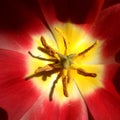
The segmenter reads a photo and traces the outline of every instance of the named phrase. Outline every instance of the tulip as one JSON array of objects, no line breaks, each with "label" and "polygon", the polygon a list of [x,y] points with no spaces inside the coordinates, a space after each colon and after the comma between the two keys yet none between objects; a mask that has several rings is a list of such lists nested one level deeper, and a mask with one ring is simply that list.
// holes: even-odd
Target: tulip
[{"label": "tulip", "polygon": [[107,0],[84,0],[86,1],[78,0],[31,0],[19,1],[20,0],[0,2],[2,6],[0,14],[1,18],[0,23],[0,93],[0,119],[3,120],[73,120],[120,120],[120,81],[119,83],[120,75],[120,36],[119,32],[120,26],[120,6],[119,1],[115,0],[114,2]]}]

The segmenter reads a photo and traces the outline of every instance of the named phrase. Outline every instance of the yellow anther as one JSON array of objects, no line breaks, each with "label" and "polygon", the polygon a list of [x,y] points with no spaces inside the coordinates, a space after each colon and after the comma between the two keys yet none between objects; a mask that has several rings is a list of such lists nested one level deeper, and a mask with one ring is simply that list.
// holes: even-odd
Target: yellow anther
[{"label": "yellow anther", "polygon": [[56,51],[48,45],[44,37],[42,35],[41,37],[41,42],[47,52],[50,56],[54,57],[56,53]]}]

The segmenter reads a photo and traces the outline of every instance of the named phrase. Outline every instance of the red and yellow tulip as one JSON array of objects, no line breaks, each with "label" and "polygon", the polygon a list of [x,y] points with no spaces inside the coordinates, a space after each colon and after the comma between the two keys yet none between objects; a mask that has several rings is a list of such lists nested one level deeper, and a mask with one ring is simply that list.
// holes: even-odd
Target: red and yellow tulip
[{"label": "red and yellow tulip", "polygon": [[0,15],[1,19],[0,20],[0,120],[74,120],[120,120],[120,42],[120,3],[116,0],[114,2],[107,0],[84,0],[86,1],[78,0],[33,0],[25,1],[13,0],[9,1],[5,0],[5,2],[1,2],[2,5]]}]

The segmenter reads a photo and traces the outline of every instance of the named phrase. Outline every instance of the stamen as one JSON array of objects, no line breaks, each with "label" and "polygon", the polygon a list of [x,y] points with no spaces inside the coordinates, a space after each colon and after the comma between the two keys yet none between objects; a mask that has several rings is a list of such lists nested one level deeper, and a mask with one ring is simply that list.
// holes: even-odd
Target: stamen
[{"label": "stamen", "polygon": [[29,50],[28,54],[34,58],[47,61],[51,61],[55,62],[57,60],[55,59],[48,59],[37,56],[33,55]]},{"label": "stamen", "polygon": [[51,64],[49,64],[43,67],[39,67],[36,69],[34,74],[30,75],[29,76],[24,79],[27,80],[28,80],[34,77],[40,76],[42,72],[46,72],[51,71],[55,69]]},{"label": "stamen", "polygon": [[33,74],[26,77],[25,78],[26,81],[29,80],[34,77],[38,76],[38,73],[34,74]]},{"label": "stamen", "polygon": [[85,71],[82,69],[77,69],[77,72],[81,75],[88,77],[96,77],[98,75],[95,73],[89,73]]},{"label": "stamen", "polygon": [[64,55],[65,54],[66,56],[67,52],[67,44],[65,39],[63,38],[65,49]]},{"label": "stamen", "polygon": [[67,74],[68,79],[67,77],[67,83],[71,82],[70,81],[70,71],[68,69]]},{"label": "stamen", "polygon": [[[45,49],[39,46],[39,47],[36,48],[46,54],[51,56],[50,54],[49,55],[48,50]],[[53,56],[51,57],[55,57],[56,58],[56,62],[58,58],[56,55],[57,55],[57,51],[55,55],[56,56]]]},{"label": "stamen", "polygon": [[75,68],[75,67],[71,65],[74,64],[74,60],[73,59],[88,52],[89,51],[98,43],[96,42],[89,47],[78,54],[71,54],[67,55],[67,48],[68,50],[67,42],[64,35],[60,29],[55,28],[57,32],[61,35],[63,39],[64,45],[63,45],[65,50],[63,55],[60,53],[55,51],[52,47],[48,45],[44,37],[42,35],[40,39],[43,46],[42,47],[38,47],[38,51],[39,50],[44,53],[48,55],[51,59],[44,58],[37,56],[33,55],[29,50],[28,54],[32,57],[41,60],[50,61],[54,62],[51,64],[51,63],[46,65],[43,67],[39,67],[35,70],[34,74],[31,75],[25,78],[27,80],[31,78],[36,77],[42,76],[43,78],[42,80],[44,80],[44,77],[47,79],[47,77],[55,73],[59,73],[58,74],[52,85],[49,95],[49,100],[52,101],[53,95],[55,88],[55,87],[57,83],[60,78],[62,79],[63,93],[65,97],[66,97],[70,96],[68,94],[67,86],[70,81],[70,71],[68,70],[72,69],[77,70],[78,74],[79,74],[86,77],[95,77],[98,75],[95,73],[91,73],[87,72],[80,68]]},{"label": "stamen", "polygon": [[49,100],[52,101],[53,94],[54,92],[55,86],[57,83],[62,74],[61,75],[61,71],[57,76],[56,80],[54,81],[52,86],[51,89],[49,96]]},{"label": "stamen", "polygon": [[65,38],[63,36],[64,45],[66,50],[67,50],[67,44]]},{"label": "stamen", "polygon": [[43,67],[38,67],[36,71],[35,69],[35,73],[39,73],[49,71],[54,70],[54,67],[49,64]]},{"label": "stamen", "polygon": [[67,97],[68,97],[67,86],[68,76],[64,76],[63,74],[62,78],[63,90],[64,95]]},{"label": "stamen", "polygon": [[95,46],[97,42],[95,42],[95,43],[80,53],[77,55],[79,56],[84,54],[89,51]]},{"label": "stamen", "polygon": [[39,47],[36,48],[46,54],[48,54],[46,50],[43,48],[39,46]]},{"label": "stamen", "polygon": [[42,35],[41,37],[41,42],[44,47],[49,55],[53,57],[55,57],[56,51],[47,44],[44,37]]}]

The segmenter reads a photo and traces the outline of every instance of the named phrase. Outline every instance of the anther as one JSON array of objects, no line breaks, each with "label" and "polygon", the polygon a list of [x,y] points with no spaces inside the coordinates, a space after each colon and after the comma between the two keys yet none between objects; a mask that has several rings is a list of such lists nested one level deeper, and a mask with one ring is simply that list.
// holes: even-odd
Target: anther
[{"label": "anther", "polygon": [[81,69],[77,69],[77,72],[81,75],[88,77],[96,77],[98,75],[95,73],[89,73]]},{"label": "anther", "polygon": [[54,49],[49,46],[46,42],[44,37],[42,35],[41,38],[41,42],[44,47],[49,55],[53,57],[55,57],[56,52],[55,51]]},{"label": "anther", "polygon": [[93,44],[89,47],[83,51],[78,54],[78,56],[82,55],[86,53],[92,49],[97,43],[96,41],[94,44]]},{"label": "anther", "polygon": [[32,57],[40,60],[51,61],[55,62],[57,60],[55,59],[51,59],[41,58],[43,57],[33,55],[29,50],[28,54]]},{"label": "anther", "polygon": [[50,71],[54,70],[54,66],[53,68],[52,66],[48,64],[49,65],[47,65],[43,67],[38,67],[35,71],[35,73],[39,73],[43,72]]},{"label": "anther", "polygon": [[56,80],[54,81],[52,86],[51,89],[49,96],[49,100],[52,101],[53,94],[54,92],[55,86],[57,83],[62,74],[61,75],[61,71],[57,76]]},{"label": "anther", "polygon": [[68,79],[67,81],[68,77],[66,76],[62,76],[62,80],[63,88],[63,92],[66,97],[68,97],[67,87],[67,83]]},{"label": "anther", "polygon": [[40,76],[42,72],[49,72],[55,69],[51,64],[49,64],[43,67],[39,67],[35,70],[34,74],[30,75],[25,78],[25,80],[28,80],[34,77],[36,77]]}]

